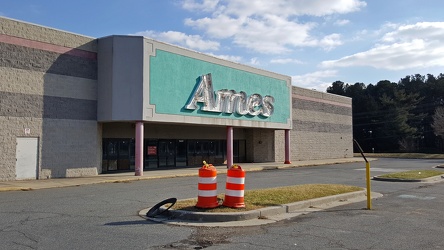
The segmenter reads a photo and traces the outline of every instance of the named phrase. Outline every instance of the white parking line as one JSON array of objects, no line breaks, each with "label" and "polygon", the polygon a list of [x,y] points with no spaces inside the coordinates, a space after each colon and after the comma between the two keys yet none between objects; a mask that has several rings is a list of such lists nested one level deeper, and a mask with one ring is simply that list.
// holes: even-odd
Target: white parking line
[{"label": "white parking line", "polygon": [[[398,169],[382,168],[370,168],[370,171],[373,172],[399,172],[408,171],[403,169]],[[356,170],[364,171],[367,169],[365,168],[362,168],[358,169],[353,169]]]},{"label": "white parking line", "polygon": [[411,195],[403,194],[405,195],[400,195],[397,197],[401,198],[412,199],[427,200],[432,200],[436,198],[436,197],[427,196],[419,197],[421,196]]}]

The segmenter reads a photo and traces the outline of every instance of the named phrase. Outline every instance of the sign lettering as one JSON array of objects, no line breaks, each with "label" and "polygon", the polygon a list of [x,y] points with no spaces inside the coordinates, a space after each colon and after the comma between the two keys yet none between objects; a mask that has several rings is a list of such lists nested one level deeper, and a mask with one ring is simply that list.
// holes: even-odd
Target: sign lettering
[{"label": "sign lettering", "polygon": [[274,107],[273,105],[275,100],[273,96],[267,95],[263,97],[259,94],[253,94],[248,97],[246,93],[242,91],[238,92],[234,90],[222,89],[214,92],[211,76],[211,74],[207,74],[200,77],[200,82],[193,94],[191,99],[185,106],[186,109],[193,110],[198,109],[197,103],[202,103],[201,110],[211,112],[228,113],[226,114],[236,113],[239,115],[244,115],[270,117],[274,111]]}]

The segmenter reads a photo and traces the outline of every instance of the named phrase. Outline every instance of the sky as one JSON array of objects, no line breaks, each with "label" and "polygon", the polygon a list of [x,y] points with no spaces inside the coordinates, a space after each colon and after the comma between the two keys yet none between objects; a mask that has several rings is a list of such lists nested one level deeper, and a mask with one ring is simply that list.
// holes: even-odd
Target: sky
[{"label": "sky", "polygon": [[439,0],[237,0],[44,0],[0,0],[0,12],[1,16],[96,38],[112,35],[134,35],[143,36],[257,68],[291,76],[293,85],[324,92],[334,82],[374,84],[382,80],[397,82],[405,76],[417,74],[425,75],[432,74],[436,76],[444,72],[444,1]]}]

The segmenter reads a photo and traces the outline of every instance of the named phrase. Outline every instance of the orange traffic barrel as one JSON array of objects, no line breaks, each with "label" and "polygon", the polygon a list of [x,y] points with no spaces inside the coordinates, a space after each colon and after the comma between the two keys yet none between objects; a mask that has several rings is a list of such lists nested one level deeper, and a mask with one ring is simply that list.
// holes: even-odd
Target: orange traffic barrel
[{"label": "orange traffic barrel", "polygon": [[228,169],[227,174],[226,189],[224,201],[223,206],[235,208],[241,208],[245,207],[244,198],[245,171],[241,167],[237,165],[233,165],[232,167]]},{"label": "orange traffic barrel", "polygon": [[204,165],[199,170],[198,193],[198,200],[195,206],[199,208],[214,208],[219,206],[217,198],[217,172],[216,168],[212,165],[208,164],[204,161]]}]

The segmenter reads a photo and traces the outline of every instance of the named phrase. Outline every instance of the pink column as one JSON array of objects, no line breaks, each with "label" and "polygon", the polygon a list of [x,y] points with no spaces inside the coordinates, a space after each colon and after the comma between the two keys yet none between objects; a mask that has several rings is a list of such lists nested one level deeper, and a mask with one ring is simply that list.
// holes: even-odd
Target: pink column
[{"label": "pink column", "polygon": [[290,130],[288,129],[286,130],[285,131],[285,160],[284,164],[291,164],[290,158]]},{"label": "pink column", "polygon": [[233,164],[233,127],[231,126],[227,126],[227,168],[230,168]]},{"label": "pink column", "polygon": [[140,121],[136,122],[136,126],[135,147],[135,175],[138,176],[142,176],[143,174],[143,161],[144,163],[143,156],[143,151],[144,131],[144,123]]}]

